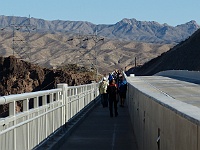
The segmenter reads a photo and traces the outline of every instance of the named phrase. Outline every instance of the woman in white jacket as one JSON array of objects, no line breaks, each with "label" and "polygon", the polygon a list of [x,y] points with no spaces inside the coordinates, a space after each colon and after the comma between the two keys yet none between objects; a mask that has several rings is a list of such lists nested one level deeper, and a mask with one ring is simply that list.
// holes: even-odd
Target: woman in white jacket
[{"label": "woman in white jacket", "polygon": [[105,107],[108,107],[108,98],[107,91],[108,83],[106,77],[104,77],[102,81],[101,83],[100,81],[99,87],[99,91],[101,95],[101,104],[103,105],[103,109]]}]

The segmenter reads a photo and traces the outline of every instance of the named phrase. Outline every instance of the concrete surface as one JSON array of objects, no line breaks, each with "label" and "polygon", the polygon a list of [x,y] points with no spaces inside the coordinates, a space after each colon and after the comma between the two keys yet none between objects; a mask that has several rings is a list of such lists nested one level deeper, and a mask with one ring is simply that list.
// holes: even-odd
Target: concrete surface
[{"label": "concrete surface", "polygon": [[156,74],[155,75],[159,76],[163,76],[172,78],[180,80],[194,83],[199,84],[200,84],[200,73],[199,71],[195,71],[181,70],[166,70],[168,71],[163,71]]},{"label": "concrete surface", "polygon": [[161,150],[199,150],[200,140],[199,141],[200,131],[199,129],[200,125],[200,85],[196,84],[173,79],[167,77],[155,76],[146,76],[141,77],[128,77],[128,103],[131,119],[135,133],[138,143],[138,150],[154,150],[156,149]]},{"label": "concrete surface", "polygon": [[64,144],[60,145],[60,150],[66,150],[64,149],[71,150],[124,150],[137,150],[137,146],[136,141],[132,127],[128,111],[128,107],[126,105],[124,108],[120,107],[118,107],[119,116],[111,118],[109,115],[109,110],[108,108],[104,108],[103,109],[101,105],[98,105],[88,116],[76,129],[66,140]]}]

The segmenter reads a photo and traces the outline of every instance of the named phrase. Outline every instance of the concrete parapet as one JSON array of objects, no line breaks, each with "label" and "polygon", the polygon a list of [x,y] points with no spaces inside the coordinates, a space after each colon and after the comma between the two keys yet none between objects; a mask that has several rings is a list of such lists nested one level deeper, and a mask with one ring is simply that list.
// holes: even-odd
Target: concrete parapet
[{"label": "concrete parapet", "polygon": [[163,71],[156,74],[154,75],[163,76],[167,76],[171,77],[169,76],[175,77],[190,78],[188,79],[200,80],[200,73],[199,71],[195,71],[181,70],[166,70],[168,71]]},{"label": "concrete parapet", "polygon": [[134,77],[136,75],[134,74],[130,74],[130,77]]},{"label": "concrete parapet", "polygon": [[132,125],[134,129],[138,144],[139,150],[200,150],[200,130],[198,130],[200,126],[200,108],[191,105],[174,99],[149,85],[144,82],[137,77],[127,77],[128,84],[127,101],[131,118]]}]

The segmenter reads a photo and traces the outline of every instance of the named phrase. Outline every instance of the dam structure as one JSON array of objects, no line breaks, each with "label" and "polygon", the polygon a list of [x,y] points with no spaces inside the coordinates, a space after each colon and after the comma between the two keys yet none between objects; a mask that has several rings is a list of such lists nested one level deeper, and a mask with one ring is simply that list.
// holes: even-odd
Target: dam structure
[{"label": "dam structure", "polygon": [[[60,149],[79,150],[77,149],[114,150],[128,149],[137,150],[200,150],[200,133],[199,129],[200,121],[200,73],[195,71],[177,70],[165,71],[152,76],[135,76],[132,74],[129,76],[124,75],[128,83],[126,99],[126,103],[124,108],[118,107],[119,116],[110,118],[108,108],[103,108],[100,103],[100,98],[98,86],[100,84],[94,82],[90,84],[77,86],[69,86],[66,84],[58,84],[56,89],[5,96],[0,97],[0,105],[8,104],[9,108],[9,116],[0,119],[0,150],[54,149]],[[16,113],[16,102],[22,101],[23,105],[23,111]]]}]

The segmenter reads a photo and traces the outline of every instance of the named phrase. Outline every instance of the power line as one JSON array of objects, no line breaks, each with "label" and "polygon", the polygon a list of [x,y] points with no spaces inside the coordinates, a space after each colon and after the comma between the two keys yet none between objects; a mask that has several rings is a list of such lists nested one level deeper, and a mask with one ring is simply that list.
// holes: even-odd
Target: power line
[{"label": "power line", "polygon": [[[78,46],[83,49],[87,49],[85,48],[87,47],[83,46],[83,42],[90,41],[88,40],[93,40],[94,42],[94,46],[89,50],[85,51],[85,53],[90,52],[90,54],[92,57],[93,58],[85,59],[78,59],[81,60],[86,61],[91,60],[95,61],[94,62],[91,67],[93,67],[95,63],[96,73],[96,82],[98,79],[98,67],[97,56],[98,58],[97,53],[97,44],[101,42],[104,42],[104,38],[97,36],[97,30],[96,30],[94,35],[88,35],[82,36],[78,35],[78,37],[69,38],[67,41],[72,41],[76,39],[79,39],[80,40],[78,44],[75,45]],[[91,52],[92,48],[94,51],[94,56]]]},{"label": "power line", "polygon": [[[31,63],[31,48],[29,42],[30,44],[30,35],[32,31],[36,31],[36,26],[31,24],[30,14],[28,19],[27,17],[25,20],[21,21],[21,23],[17,24],[15,22],[15,17],[13,17],[13,20],[11,24],[5,27],[3,27],[2,26],[1,31],[5,31],[6,30],[11,31],[12,29],[12,43],[13,55],[14,57],[16,53],[17,54],[22,58],[24,53],[26,57],[29,58],[29,59]],[[25,34],[23,38],[22,38],[17,35],[17,32],[25,33],[29,33],[26,35]],[[28,50],[28,53],[24,52],[26,51],[25,48],[29,49]],[[22,51],[23,53],[20,52]]]}]

